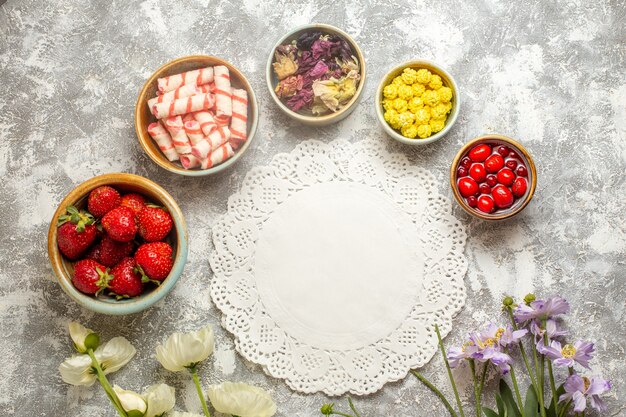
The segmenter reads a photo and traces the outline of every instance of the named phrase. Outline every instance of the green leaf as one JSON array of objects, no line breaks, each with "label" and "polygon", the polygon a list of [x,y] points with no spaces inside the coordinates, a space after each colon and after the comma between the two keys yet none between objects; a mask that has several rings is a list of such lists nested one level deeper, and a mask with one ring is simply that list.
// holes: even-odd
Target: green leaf
[{"label": "green leaf", "polygon": [[535,390],[532,384],[528,388],[526,394],[524,409],[525,417],[536,417],[540,415],[539,405]]},{"label": "green leaf", "polygon": [[498,415],[501,416],[505,415],[506,413],[506,408],[502,399],[502,398],[499,393],[496,393],[496,402],[498,410]]},{"label": "green leaf", "polygon": [[505,403],[507,411],[510,416],[521,417],[521,413],[517,404],[515,401],[513,394],[510,388],[502,378],[500,381],[499,387],[502,400]]},{"label": "green leaf", "polygon": [[486,417],[500,417],[498,413],[497,413],[493,410],[486,407],[483,407],[483,413],[484,413]]},{"label": "green leaf", "polygon": [[[557,413],[555,409],[553,401],[551,397],[549,404],[549,408],[546,409],[546,411],[547,417],[557,417]],[[557,401],[560,396],[565,393],[565,391],[562,383],[557,389],[556,398],[557,396]]]}]

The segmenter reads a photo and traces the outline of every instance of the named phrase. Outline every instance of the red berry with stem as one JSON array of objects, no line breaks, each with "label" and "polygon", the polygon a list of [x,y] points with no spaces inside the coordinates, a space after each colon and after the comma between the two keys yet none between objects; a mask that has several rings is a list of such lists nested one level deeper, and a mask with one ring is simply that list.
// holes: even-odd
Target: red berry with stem
[{"label": "red berry with stem", "polygon": [[139,235],[147,242],[154,242],[163,240],[170,232],[173,226],[173,221],[171,215],[166,211],[160,207],[146,206],[141,210],[137,216],[137,219]]},{"label": "red berry with stem", "polygon": [[107,213],[101,220],[102,226],[111,238],[117,241],[126,242],[133,240],[137,231],[137,226],[135,218],[135,214],[133,210],[127,207],[120,206]]},{"label": "red berry with stem", "polygon": [[511,191],[508,187],[502,185],[498,185],[492,189],[492,196],[496,206],[501,209],[507,208],[511,206],[514,201],[514,197]]},{"label": "red berry with stem", "polygon": [[527,169],[525,166],[521,165],[520,166],[516,168],[518,169],[516,171],[517,175],[523,177],[527,177],[528,173]]},{"label": "red berry with stem", "polygon": [[507,168],[511,169],[512,170],[516,170],[514,169],[518,166],[518,162],[514,159],[509,159],[505,164]]},{"label": "red berry with stem", "polygon": [[485,161],[490,154],[491,154],[492,150],[490,146],[486,144],[482,144],[476,146],[470,151],[468,155],[470,159],[474,162],[481,162]]},{"label": "red berry with stem", "polygon": [[484,181],[486,177],[487,173],[483,164],[477,163],[473,163],[475,164],[472,164],[469,170],[469,174],[475,181],[479,183]]},{"label": "red berry with stem", "polygon": [[125,195],[121,197],[120,205],[127,207],[133,210],[137,215],[146,205],[145,198],[141,195],[135,193],[131,193]]},{"label": "red berry with stem", "polygon": [[135,259],[138,271],[142,276],[143,282],[154,281],[163,281],[169,274],[173,265],[172,253],[173,253],[171,246],[164,242],[153,242],[141,245],[137,250],[135,254]]},{"label": "red berry with stem", "polygon": [[506,186],[511,186],[513,183],[515,179],[515,174],[511,170],[507,168],[503,168],[498,172],[497,177],[499,183]]},{"label": "red berry with stem", "polygon": [[504,160],[501,155],[500,155],[496,153],[488,157],[484,164],[485,170],[489,173],[495,173],[499,171],[504,165]]},{"label": "red berry with stem", "polygon": [[527,188],[527,182],[525,178],[519,177],[518,177],[513,184],[511,189],[514,196],[518,198],[522,197],[526,192]]},{"label": "red berry with stem", "polygon": [[142,281],[142,275],[135,270],[136,264],[135,260],[131,257],[126,257],[119,262],[111,271],[110,274],[112,278],[109,284],[108,288],[119,297],[134,297],[140,295],[143,291],[144,285]]},{"label": "red berry with stem", "polygon": [[478,190],[478,185],[472,178],[466,177],[458,180],[458,188],[461,195],[466,198],[474,195]]},{"label": "red berry with stem", "polygon": [[93,294],[97,295],[99,292],[108,287],[108,284],[111,278],[108,274],[108,270],[101,264],[91,259],[79,260],[74,265],[74,273],[72,277],[72,283],[78,290],[86,294]]},{"label": "red berry with stem", "polygon": [[94,224],[94,219],[92,215],[83,211],[79,211],[75,206],[68,206],[66,210],[66,214],[59,216],[57,234],[57,244],[59,249],[64,256],[71,260],[76,260],[84,253],[95,240],[97,235],[97,230]]},{"label": "red berry with stem", "polygon": [[486,182],[490,187],[494,187],[498,182],[496,175],[491,174],[486,177]]},{"label": "red berry with stem", "polygon": [[486,195],[482,195],[478,198],[477,203],[477,208],[481,211],[485,213],[491,213],[494,209],[494,202],[492,198],[490,196]]},{"label": "red berry with stem", "polygon": [[133,241],[123,242],[116,241],[106,234],[100,243],[100,253],[99,262],[107,267],[113,267],[124,258],[130,255],[134,247]]},{"label": "red berry with stem", "polygon": [[88,209],[94,217],[100,218],[110,211],[119,206],[121,198],[119,192],[110,186],[101,186],[91,191],[88,198]]}]

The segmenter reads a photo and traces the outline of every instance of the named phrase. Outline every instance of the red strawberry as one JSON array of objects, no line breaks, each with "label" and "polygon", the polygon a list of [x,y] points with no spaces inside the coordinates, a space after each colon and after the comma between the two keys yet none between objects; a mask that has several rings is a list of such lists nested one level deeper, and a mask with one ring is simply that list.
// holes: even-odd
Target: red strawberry
[{"label": "red strawberry", "polygon": [[110,186],[101,186],[91,191],[88,198],[88,210],[96,217],[100,218],[110,211],[119,206],[121,198],[119,192]]},{"label": "red strawberry", "polygon": [[74,274],[72,278],[73,285],[80,291],[87,294],[96,294],[108,286],[108,284],[111,278],[108,274],[108,270],[104,266],[93,260],[88,259],[78,261],[74,265]]},{"label": "red strawberry", "polygon": [[133,240],[137,231],[137,227],[135,219],[135,214],[131,208],[120,206],[110,211],[102,218],[101,223],[103,227],[110,237],[116,241],[125,242]]},{"label": "red strawberry", "polygon": [[111,271],[112,279],[109,283],[108,287],[112,292],[121,297],[134,297],[140,295],[143,291],[142,275],[135,271],[135,260],[131,257],[126,257],[119,262]]},{"label": "red strawberry", "polygon": [[93,216],[83,211],[79,211],[73,206],[67,206],[67,213],[59,217],[57,235],[57,242],[60,252],[71,260],[75,260],[79,258],[95,240],[97,232],[94,222]]},{"label": "red strawberry", "polygon": [[139,234],[146,242],[154,242],[163,240],[171,230],[173,225],[173,222],[170,214],[160,207],[146,206],[141,210],[137,216],[137,220],[139,229]]},{"label": "red strawberry", "polygon": [[109,236],[105,234],[100,244],[100,253],[99,262],[107,267],[112,267],[130,254],[134,248],[134,244],[132,241],[126,242],[119,242],[114,240]]},{"label": "red strawberry", "polygon": [[121,200],[120,205],[130,208],[137,214],[144,208],[146,204],[145,202],[145,198],[138,194],[133,193],[122,196]]},{"label": "red strawberry", "polygon": [[145,243],[139,247],[135,254],[135,259],[138,271],[142,274],[142,279],[144,283],[151,280],[162,281],[167,277],[173,265],[172,255],[173,251],[170,245],[164,242]]},{"label": "red strawberry", "polygon": [[86,253],[84,256],[84,259],[90,259],[95,261],[101,263],[100,259],[101,253],[101,243],[99,242],[91,247]]}]

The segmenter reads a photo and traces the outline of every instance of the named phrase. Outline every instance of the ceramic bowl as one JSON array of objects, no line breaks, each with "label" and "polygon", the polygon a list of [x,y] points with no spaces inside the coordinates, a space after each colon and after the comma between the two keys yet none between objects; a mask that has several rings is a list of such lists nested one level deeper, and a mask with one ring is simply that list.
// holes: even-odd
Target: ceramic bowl
[{"label": "ceramic bowl", "polygon": [[[276,42],[272,49],[266,65],[266,81],[270,94],[280,110],[293,119],[310,126],[324,126],[338,122],[346,118],[356,107],[361,97],[366,79],[366,66],[364,57],[359,47],[354,40],[347,34],[341,30],[333,26],[325,24],[309,24],[294,29],[286,34]],[[355,56],[358,60],[360,65],[360,80],[355,94],[349,102],[337,112],[318,116],[312,116],[309,111],[294,112],[279,98],[275,92],[275,88],[278,83],[278,80],[273,71],[274,53],[277,47],[295,40],[304,32],[315,30],[327,34],[338,35],[344,38],[350,45]]]},{"label": "ceramic bowl", "polygon": [[[458,117],[460,106],[460,99],[458,87],[454,79],[450,73],[437,64],[426,60],[412,60],[401,64],[395,67],[386,73],[381,80],[378,86],[375,102],[377,117],[385,132],[394,139],[402,143],[409,145],[416,146],[429,144],[437,141],[444,137],[452,128]],[[405,137],[399,132],[394,129],[385,121],[384,116],[385,111],[382,105],[384,87],[390,84],[394,78],[402,73],[405,68],[410,68],[419,69],[424,68],[441,77],[444,86],[451,88],[453,96],[451,102],[452,108],[446,120],[444,129],[427,138],[423,139],[416,138],[412,139]]]},{"label": "ceramic bowl", "polygon": [[[468,142],[459,150],[452,163],[450,169],[450,184],[456,200],[466,212],[478,218],[485,220],[501,220],[510,218],[521,212],[530,202],[534,194],[536,188],[537,178],[536,168],[532,157],[526,149],[518,142],[508,137],[495,134],[490,134],[477,137]],[[486,143],[495,146],[504,145],[515,151],[527,168],[528,174],[527,179],[528,183],[528,187],[524,196],[516,200],[511,207],[503,210],[499,210],[493,213],[485,213],[468,205],[465,199],[460,193],[457,186],[457,170],[461,160],[466,156],[473,147],[482,143]]]},{"label": "ceramic bowl", "polygon": [[[156,164],[169,171],[177,174],[189,176],[204,176],[220,172],[235,164],[249,148],[255,136],[258,122],[258,103],[251,85],[242,73],[231,64],[217,57],[196,55],[179,58],[164,65],[157,69],[145,83],[139,94],[135,109],[135,128],[138,139],[145,152]],[[156,96],[157,86],[157,79],[163,77],[209,66],[222,65],[227,67],[230,71],[231,83],[235,88],[246,89],[248,96],[248,110],[247,139],[240,148],[235,151],[235,155],[223,163],[205,170],[195,169],[184,169],[178,161],[170,162],[163,154],[147,132],[148,125],[157,120],[150,111],[146,101]]]},{"label": "ceramic bowl", "polygon": [[[169,193],[155,183],[141,176],[123,173],[113,173],[95,177],[84,182],[72,190],[59,205],[51,221],[48,236],[48,253],[52,268],[63,290],[76,302],[87,309],[100,313],[118,315],[130,314],[145,310],[164,297],[173,288],[182,272],[187,258],[188,233],[183,215],[179,207]],[[57,245],[57,222],[59,217],[66,212],[66,206],[73,205],[80,209],[86,207],[88,194],[94,189],[103,185],[109,185],[124,193],[134,192],[144,195],[148,200],[166,208],[172,216],[174,227],[166,240],[174,250],[174,263],[171,271],[159,287],[148,287],[144,293],[137,297],[119,300],[103,295],[97,298],[80,292],[73,286],[71,279],[73,272],[73,263],[65,258],[60,252]]]}]

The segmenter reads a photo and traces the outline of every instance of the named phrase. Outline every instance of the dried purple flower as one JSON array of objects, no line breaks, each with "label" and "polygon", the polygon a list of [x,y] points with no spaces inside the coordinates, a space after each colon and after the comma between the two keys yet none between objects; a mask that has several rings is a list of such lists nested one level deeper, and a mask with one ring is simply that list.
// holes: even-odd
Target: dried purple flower
[{"label": "dried purple flower", "polygon": [[312,44],[311,49],[312,54],[314,59],[318,60],[323,59],[330,60],[332,56],[332,49],[335,45],[335,44],[322,38],[317,40]]},{"label": "dried purple flower", "polygon": [[298,49],[303,50],[307,50],[311,49],[312,44],[322,36],[322,33],[318,31],[312,31],[310,32],[305,32],[301,34],[298,38],[296,42]]},{"label": "dried purple flower", "polygon": [[318,61],[314,68],[309,71],[307,75],[307,77],[314,79],[321,78],[329,69],[325,62],[323,61]]},{"label": "dried purple flower", "polygon": [[303,88],[303,78],[300,74],[296,76],[290,76],[280,81],[276,87],[275,91],[278,97],[282,98],[286,98],[294,96],[297,92]]},{"label": "dried purple flower", "polygon": [[574,363],[578,363],[587,369],[591,369],[588,364],[588,361],[592,359],[595,348],[593,343],[582,341],[578,341],[573,344],[567,344],[562,346],[560,342],[553,340],[549,346],[545,346],[541,340],[537,344],[537,351],[551,359],[556,366],[568,367],[572,367]]},{"label": "dried purple flower", "polygon": [[557,324],[555,320],[547,319],[545,326],[545,330],[537,320],[533,320],[530,324],[530,330],[533,335],[535,335],[536,340],[542,339],[546,332],[550,341],[551,339],[567,335],[569,333],[565,330],[562,330]]},{"label": "dried purple flower", "polygon": [[574,405],[573,412],[580,413],[585,410],[588,397],[591,406],[601,412],[607,412],[607,407],[599,396],[609,391],[612,387],[611,382],[600,377],[595,377],[589,378],[575,374],[567,378],[563,386],[565,393],[559,397],[559,402],[569,401],[573,401]]},{"label": "dried purple flower", "polygon": [[306,89],[304,88],[299,91],[287,101],[287,104],[292,111],[298,111],[302,108],[311,104],[312,104],[314,96],[312,89]]}]

